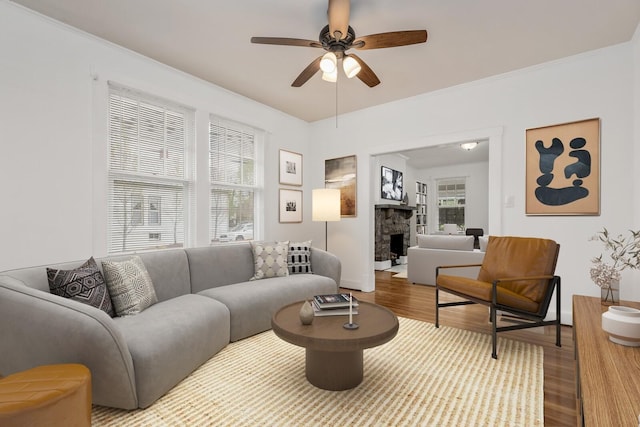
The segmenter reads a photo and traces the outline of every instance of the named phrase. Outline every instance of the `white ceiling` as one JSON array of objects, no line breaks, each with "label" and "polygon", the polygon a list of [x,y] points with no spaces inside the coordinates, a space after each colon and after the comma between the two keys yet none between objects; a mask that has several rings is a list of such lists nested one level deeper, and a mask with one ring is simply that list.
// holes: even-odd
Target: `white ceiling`
[{"label": "white ceiling", "polygon": [[[357,79],[348,80],[341,74],[338,83],[337,113],[349,112],[436,90],[630,40],[640,20],[640,0],[352,0],[350,23],[358,36],[390,31],[420,29],[428,30],[428,43],[402,47],[361,51],[357,54],[369,65],[383,82],[371,89]],[[232,0],[12,0],[17,3],[68,24],[309,122],[336,115],[336,85],[322,81],[319,73],[300,88],[291,88],[291,83],[306,66],[324,51],[315,48],[250,44],[251,36],[275,36],[317,40],[320,31],[326,23],[327,0]]]}]

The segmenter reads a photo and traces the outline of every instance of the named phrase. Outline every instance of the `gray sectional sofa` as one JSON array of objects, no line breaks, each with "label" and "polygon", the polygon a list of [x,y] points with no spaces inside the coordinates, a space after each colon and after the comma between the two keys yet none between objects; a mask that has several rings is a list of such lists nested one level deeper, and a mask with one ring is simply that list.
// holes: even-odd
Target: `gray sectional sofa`
[{"label": "gray sectional sofa", "polygon": [[[311,248],[311,267],[314,274],[300,274],[249,281],[254,274],[253,251],[249,243],[162,251],[140,254],[154,286],[158,302],[136,315],[112,318],[100,309],[50,293],[45,268],[70,269],[78,267],[83,261],[0,272],[0,373],[6,375],[39,365],[58,363],[82,363],[91,369],[94,404],[127,409],[144,408],[150,405],[229,343],[269,329],[271,316],[282,306],[320,294],[337,292],[341,273],[341,263],[334,255],[315,248]],[[128,257],[111,257],[105,259],[118,260]]]}]

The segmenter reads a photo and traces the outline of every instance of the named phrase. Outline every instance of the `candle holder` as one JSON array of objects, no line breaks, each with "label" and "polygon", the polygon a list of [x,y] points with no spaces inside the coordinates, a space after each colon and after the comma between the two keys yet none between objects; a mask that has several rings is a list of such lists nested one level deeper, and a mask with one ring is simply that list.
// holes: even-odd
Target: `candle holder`
[{"label": "candle holder", "polygon": [[350,323],[348,322],[344,324],[343,327],[344,328],[348,330],[354,330],[359,328],[359,325],[356,323]]},{"label": "candle holder", "polygon": [[351,291],[349,294],[349,321],[343,325],[344,328],[349,330],[353,330],[358,329],[359,325],[358,324],[353,322],[353,297]]}]

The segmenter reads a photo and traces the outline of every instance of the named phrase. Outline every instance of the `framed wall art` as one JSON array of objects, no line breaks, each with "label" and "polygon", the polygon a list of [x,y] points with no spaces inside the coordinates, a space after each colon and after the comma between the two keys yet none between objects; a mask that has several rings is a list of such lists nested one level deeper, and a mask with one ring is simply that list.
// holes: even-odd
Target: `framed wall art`
[{"label": "framed wall art", "polygon": [[599,118],[591,119],[526,130],[526,215],[600,215],[600,122]]},{"label": "framed wall art", "polygon": [[381,198],[384,199],[398,201],[402,201],[403,197],[403,173],[388,167],[382,166],[381,169]]},{"label": "framed wall art", "polygon": [[279,150],[279,180],[280,184],[288,185],[301,186],[302,184],[302,154],[292,152],[284,150]]},{"label": "framed wall art", "polygon": [[341,217],[356,217],[357,195],[357,160],[355,155],[345,157],[325,160],[325,187],[340,189],[341,197]]},{"label": "framed wall art", "polygon": [[303,221],[302,206],[302,190],[279,189],[279,223],[299,223]]}]

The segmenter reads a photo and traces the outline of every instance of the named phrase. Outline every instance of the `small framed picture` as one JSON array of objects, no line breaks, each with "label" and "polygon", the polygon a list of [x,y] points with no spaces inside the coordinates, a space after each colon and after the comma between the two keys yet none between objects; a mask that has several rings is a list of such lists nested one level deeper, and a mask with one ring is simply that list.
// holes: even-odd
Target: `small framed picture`
[{"label": "small framed picture", "polygon": [[298,223],[302,222],[303,215],[302,212],[302,190],[279,189],[279,223]]},{"label": "small framed picture", "polygon": [[280,184],[298,186],[302,186],[302,154],[292,152],[284,150],[279,150],[279,180]]}]

